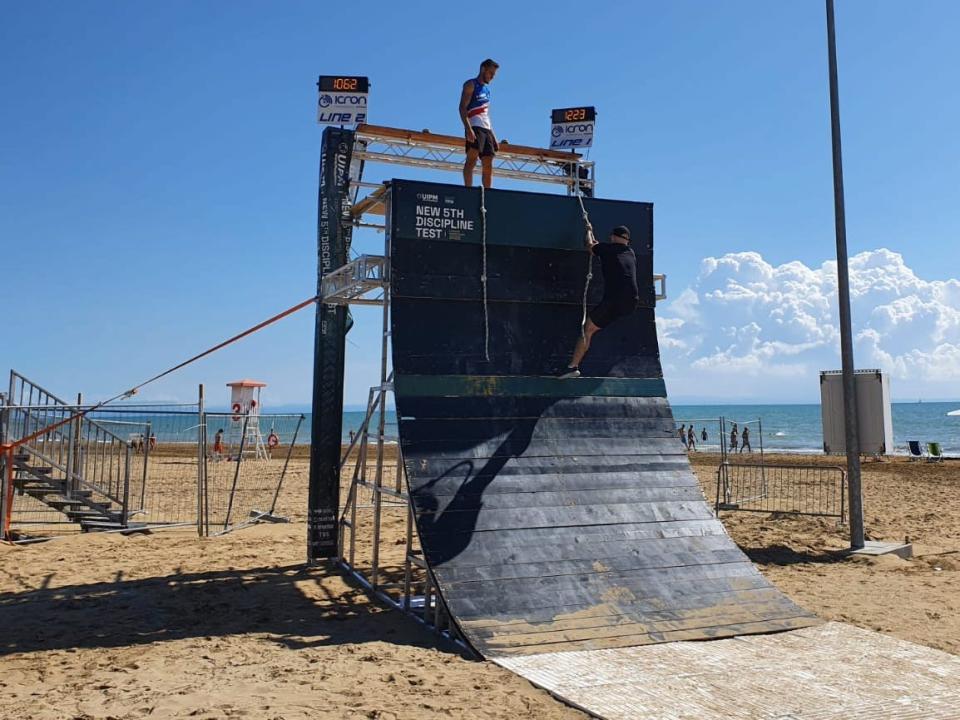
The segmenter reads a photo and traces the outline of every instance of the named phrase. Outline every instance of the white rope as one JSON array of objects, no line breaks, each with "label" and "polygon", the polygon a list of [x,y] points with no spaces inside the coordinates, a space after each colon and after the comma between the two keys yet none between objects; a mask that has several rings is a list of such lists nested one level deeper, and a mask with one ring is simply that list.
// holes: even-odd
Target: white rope
[{"label": "white rope", "polygon": [[489,349],[489,323],[488,304],[487,281],[487,257],[486,234],[487,229],[486,218],[485,195],[484,187],[481,182],[480,188],[481,210],[482,246],[482,265],[481,278],[483,297],[484,325],[485,336],[484,339],[484,356],[486,361],[490,362]]},{"label": "white rope", "polygon": [[[586,342],[585,328],[587,319],[587,300],[590,283],[592,279],[593,254],[591,246],[587,259],[587,269],[582,299],[581,337]],[[593,229],[586,209],[583,200],[583,193],[578,189],[577,196],[585,225],[586,234],[589,239],[595,239],[593,235]]]}]

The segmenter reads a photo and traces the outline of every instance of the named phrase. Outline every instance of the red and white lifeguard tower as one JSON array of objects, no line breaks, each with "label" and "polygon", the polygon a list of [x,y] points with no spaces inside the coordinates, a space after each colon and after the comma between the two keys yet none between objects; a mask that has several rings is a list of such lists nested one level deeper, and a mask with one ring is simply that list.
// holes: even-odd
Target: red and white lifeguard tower
[{"label": "red and white lifeguard tower", "polygon": [[[250,379],[228,382],[226,386],[231,388],[231,420],[228,438],[229,443],[238,448],[243,440],[243,454],[258,459],[268,459],[268,455],[259,426],[259,420],[261,408],[261,394],[262,388],[266,387],[266,383]],[[246,439],[243,438],[243,429],[246,425]]]}]

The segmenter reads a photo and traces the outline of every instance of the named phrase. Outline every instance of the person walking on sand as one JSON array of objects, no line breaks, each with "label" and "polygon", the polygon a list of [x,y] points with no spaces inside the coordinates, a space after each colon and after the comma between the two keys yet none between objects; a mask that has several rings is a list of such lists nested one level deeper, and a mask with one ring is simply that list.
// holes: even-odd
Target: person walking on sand
[{"label": "person walking on sand", "polygon": [[604,290],[601,302],[589,312],[581,337],[577,340],[570,363],[560,375],[561,379],[580,377],[580,364],[589,349],[593,335],[618,319],[632,314],[640,304],[636,271],[636,256],[630,245],[630,230],[625,226],[617,226],[611,230],[608,243],[597,243],[588,225],[586,236],[586,249],[600,259]]},{"label": "person walking on sand", "polygon": [[730,435],[730,439],[729,446],[730,450],[735,452],[737,449],[737,443],[738,433],[737,424],[733,423]]},{"label": "person walking on sand", "polygon": [[472,187],[474,169],[479,158],[481,165],[482,181],[483,187],[489,189],[492,184],[492,165],[494,156],[499,149],[499,144],[491,124],[489,111],[490,99],[489,85],[494,78],[499,67],[498,63],[488,58],[481,63],[478,76],[468,80],[463,84],[459,108],[459,115],[464,126],[466,158],[463,170],[464,183],[466,187]]},{"label": "person walking on sand", "polygon": [[741,454],[745,448],[748,452],[752,453],[752,449],[750,445],[749,438],[749,427],[745,425],[742,432],[741,438],[741,442],[739,451]]},{"label": "person walking on sand", "polygon": [[685,425],[681,425],[678,431],[678,435],[681,443],[684,445],[685,449],[687,448],[687,443],[686,436]]},{"label": "person walking on sand", "polygon": [[688,427],[687,442],[687,446],[689,451],[696,451],[696,441],[694,429],[692,424]]}]

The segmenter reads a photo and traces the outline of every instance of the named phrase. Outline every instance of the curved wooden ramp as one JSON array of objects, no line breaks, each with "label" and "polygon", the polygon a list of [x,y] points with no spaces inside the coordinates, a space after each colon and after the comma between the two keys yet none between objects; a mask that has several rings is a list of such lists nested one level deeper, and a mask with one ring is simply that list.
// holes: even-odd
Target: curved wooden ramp
[{"label": "curved wooden ramp", "polygon": [[[727,535],[706,502],[678,439],[662,376],[655,328],[652,268],[652,206],[645,204],[587,199],[587,210],[600,238],[613,225],[630,225],[640,273],[641,309],[598,334],[584,367],[585,378],[561,381],[549,375],[564,364],[579,333],[582,293],[588,264],[578,200],[560,196],[488,190],[485,229],[477,189],[394,180],[387,197],[391,271],[392,346],[401,443],[421,547],[448,612],[468,642],[483,656],[495,658],[549,652],[591,650],[775,632],[819,623],[765,580]],[[595,304],[602,290],[597,266],[589,300]],[[486,310],[480,276],[485,259],[488,277]]]}]

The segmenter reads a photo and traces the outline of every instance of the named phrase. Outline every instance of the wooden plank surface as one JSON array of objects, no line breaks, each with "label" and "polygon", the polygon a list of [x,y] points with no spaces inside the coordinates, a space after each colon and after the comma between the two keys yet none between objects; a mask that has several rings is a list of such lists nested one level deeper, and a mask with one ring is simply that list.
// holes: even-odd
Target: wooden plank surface
[{"label": "wooden plank surface", "polygon": [[[398,298],[391,306],[394,325],[410,328],[394,337],[396,350],[395,371],[403,375],[444,374],[476,376],[551,376],[565,368],[580,333],[582,310],[580,305],[538,304],[515,302],[489,302],[485,319],[482,301],[448,302],[442,300]],[[583,363],[583,373],[593,379],[616,377],[639,379],[656,378],[661,375],[657,357],[656,329],[651,311],[641,308],[594,336],[590,353]]]},{"label": "wooden plank surface", "polygon": [[666,392],[662,378],[633,378],[583,377],[563,380],[547,376],[479,375],[470,376],[437,374],[433,375],[397,375],[395,382],[397,393],[406,396],[453,397],[497,396],[510,397],[552,397],[565,398],[582,396],[629,397],[660,397]]},{"label": "wooden plank surface", "polygon": [[556,652],[533,654],[502,652],[494,661],[573,705],[608,720],[634,720],[638,718],[669,718],[673,720],[851,720],[956,720],[960,703],[960,657],[881,634],[838,623],[827,624],[771,635],[764,634],[705,643],[674,642],[571,652],[560,646]]},{"label": "wooden plank surface", "polygon": [[[551,365],[565,362],[579,331],[584,256],[575,251],[578,233],[569,226],[570,207],[555,196],[490,194],[488,206],[501,210],[488,228],[489,360],[483,355],[484,323],[475,228],[436,242],[412,239],[416,196],[459,202],[477,200],[459,189],[422,184],[392,189],[393,245],[392,343],[401,448],[419,541],[448,611],[468,642],[483,655],[495,657],[570,649],[592,649],[780,631],[819,622],[771,586],[730,539],[714,515],[690,469],[664,390],[653,307],[643,307],[597,334],[581,379],[560,380],[545,373]],[[594,201],[605,218],[631,217],[645,240],[642,271],[652,287],[652,222],[649,207]]]},{"label": "wooden plank surface", "polygon": [[[589,256],[585,249],[567,250],[506,246],[487,247],[487,295],[490,302],[504,301],[581,304],[583,289],[587,284],[586,272]],[[393,290],[396,297],[411,298],[442,298],[450,301],[482,298],[481,272],[483,252],[480,246],[465,247],[460,243],[419,239],[393,238],[391,267]],[[642,306],[653,308],[655,291],[653,280],[652,253],[636,253],[639,278],[645,278],[645,283],[638,283]],[[588,288],[588,304],[592,306],[599,302],[604,292],[604,284],[598,258],[592,258],[592,276]]]}]

